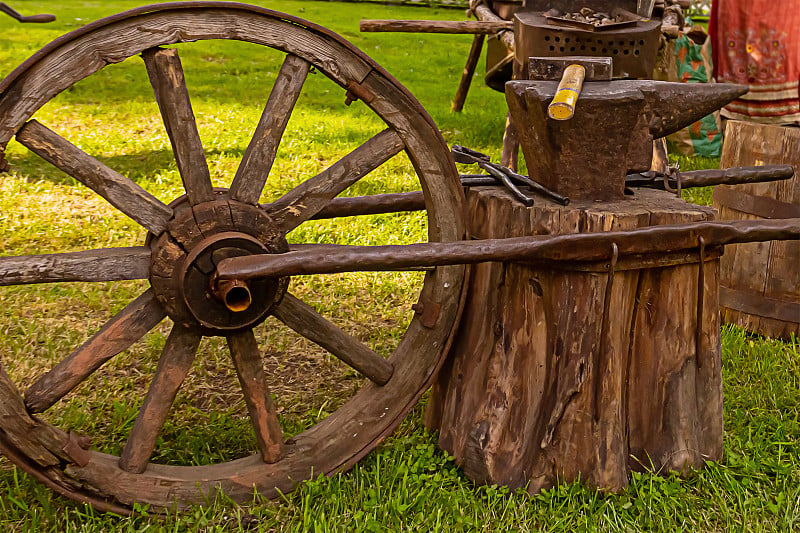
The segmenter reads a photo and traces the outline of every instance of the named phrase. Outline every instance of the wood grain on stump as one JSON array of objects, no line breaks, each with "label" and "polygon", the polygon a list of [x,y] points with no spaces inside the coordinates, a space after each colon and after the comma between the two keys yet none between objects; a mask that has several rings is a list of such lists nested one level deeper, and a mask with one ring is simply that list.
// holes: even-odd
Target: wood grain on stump
[{"label": "wood grain on stump", "polygon": [[[559,270],[523,263],[483,263],[473,269],[464,313],[449,357],[433,389],[426,418],[429,427],[440,430],[439,445],[453,455],[469,477],[478,482],[527,487],[532,494],[561,481],[581,480],[593,487],[613,491],[626,488],[631,470],[662,469],[684,472],[720,458],[722,450],[722,404],[718,302],[718,250],[705,250],[701,327],[697,334],[699,254],[663,254],[613,260],[610,248],[608,262],[576,263]],[[474,188],[467,195],[474,238],[492,238],[604,231],[713,219],[712,209],[691,205],[663,191],[639,190],[634,197],[603,204],[583,201],[564,207],[539,199],[528,209],[498,188]]]}]

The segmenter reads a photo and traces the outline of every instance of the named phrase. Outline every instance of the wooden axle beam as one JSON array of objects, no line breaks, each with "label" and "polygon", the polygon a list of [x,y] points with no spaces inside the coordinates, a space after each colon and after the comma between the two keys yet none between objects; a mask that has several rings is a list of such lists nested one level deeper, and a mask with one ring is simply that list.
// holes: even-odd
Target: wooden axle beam
[{"label": "wooden axle beam", "polygon": [[513,30],[513,21],[448,21],[426,20],[379,20],[365,19],[360,21],[360,32],[397,32],[420,33],[461,34],[474,34],[479,35],[494,34],[504,30]]}]

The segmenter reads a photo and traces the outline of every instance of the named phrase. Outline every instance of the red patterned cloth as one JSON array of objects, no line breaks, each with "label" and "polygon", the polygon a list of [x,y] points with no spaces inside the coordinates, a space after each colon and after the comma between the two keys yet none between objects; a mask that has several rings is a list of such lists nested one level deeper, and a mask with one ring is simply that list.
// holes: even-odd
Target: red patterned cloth
[{"label": "red patterned cloth", "polygon": [[724,108],[722,114],[727,118],[771,124],[800,124],[800,0],[714,0],[709,25],[716,81],[746,84],[750,86],[750,91]]}]

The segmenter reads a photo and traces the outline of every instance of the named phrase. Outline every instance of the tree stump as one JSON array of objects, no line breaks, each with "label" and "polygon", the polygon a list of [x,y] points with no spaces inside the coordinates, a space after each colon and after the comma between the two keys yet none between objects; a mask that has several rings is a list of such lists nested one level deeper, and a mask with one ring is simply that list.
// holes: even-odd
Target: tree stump
[{"label": "tree stump", "polygon": [[[721,261],[720,300],[723,319],[760,335],[789,339],[792,335],[800,336],[800,241],[767,241],[734,245],[729,248]],[[794,164],[795,176],[789,180],[751,184],[718,186],[714,192],[714,206],[719,209],[721,220],[749,220],[800,217],[800,128],[784,127],[734,121],[728,121],[722,156],[722,167],[773,164]]]},{"label": "tree stump", "polygon": [[[723,428],[718,305],[718,249],[694,253],[655,254],[615,260],[610,249],[608,262],[576,263],[557,270],[526,263],[484,263],[473,267],[463,315],[453,347],[433,389],[425,419],[429,427],[440,430],[439,445],[453,455],[469,477],[477,482],[528,488],[531,495],[560,481],[580,480],[601,490],[616,491],[626,488],[631,470],[651,469],[684,472],[721,457]],[[527,209],[498,187],[474,188],[467,194],[474,237],[493,238],[603,231],[714,219],[714,210],[689,204],[664,191],[638,190],[635,197],[609,202],[578,201],[564,207],[537,198],[534,206]]]}]

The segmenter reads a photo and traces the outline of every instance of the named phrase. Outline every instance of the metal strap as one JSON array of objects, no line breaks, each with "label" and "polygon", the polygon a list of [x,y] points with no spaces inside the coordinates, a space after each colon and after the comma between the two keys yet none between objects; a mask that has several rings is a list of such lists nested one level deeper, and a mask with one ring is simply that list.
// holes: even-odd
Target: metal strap
[{"label": "metal strap", "polygon": [[[675,194],[680,199],[682,188],[682,176],[677,166],[668,166],[662,177],[663,181],[664,190]],[[669,183],[672,178],[676,183],[676,188],[673,189]]]},{"label": "metal strap", "polygon": [[757,196],[724,186],[714,188],[713,197],[715,202],[722,206],[727,207],[746,213],[769,219],[795,218],[800,217],[800,205],[793,204],[768,197],[762,196]]},{"label": "metal strap", "polygon": [[732,288],[721,285],[719,296],[720,306],[752,315],[780,320],[796,324],[800,323],[800,302],[794,302],[772,298],[763,295],[755,292]]},{"label": "metal strap", "polygon": [[599,416],[598,407],[601,403],[601,388],[600,384],[601,378],[601,372],[611,345],[610,334],[610,308],[613,286],[615,272],[619,255],[618,245],[612,242],[611,251],[611,256],[607,267],[608,271],[603,303],[603,308],[601,322],[600,342],[599,353],[597,359],[597,367],[593,369],[593,377],[595,400],[593,406],[594,420],[599,422]]},{"label": "metal strap", "polygon": [[698,238],[699,246],[698,280],[697,295],[696,326],[695,338],[696,346],[696,362],[698,369],[702,367],[701,347],[702,343],[703,321],[704,292],[705,288],[705,274],[704,269],[706,241],[702,236]]}]

